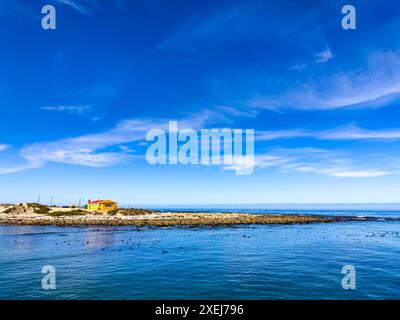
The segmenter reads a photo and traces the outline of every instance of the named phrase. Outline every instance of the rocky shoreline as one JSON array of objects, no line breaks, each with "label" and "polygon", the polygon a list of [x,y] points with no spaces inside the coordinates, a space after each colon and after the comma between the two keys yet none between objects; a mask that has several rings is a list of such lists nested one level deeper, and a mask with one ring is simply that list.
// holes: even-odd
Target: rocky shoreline
[{"label": "rocky shoreline", "polygon": [[262,214],[236,213],[182,212],[154,212],[149,210],[139,209],[121,209],[112,214],[107,214],[79,209],[69,209],[41,206],[34,204],[19,206],[13,206],[0,210],[0,224],[5,225],[44,225],[67,226],[156,226],[164,227],[167,226],[222,226],[266,224],[297,224],[320,223],[347,221],[362,221],[381,220],[380,218],[370,217],[344,217],[322,216]]},{"label": "rocky shoreline", "polygon": [[126,226],[207,226],[251,224],[298,224],[324,222],[332,222],[336,220],[335,218],[311,216],[269,215],[263,215],[236,213],[191,213],[169,212],[167,213],[153,213],[144,215],[126,216],[99,216],[93,215],[71,216],[63,216],[53,217],[42,215],[8,215],[0,214],[0,224],[15,225],[45,225],[68,226],[76,226],[80,225],[87,226],[91,225]]}]

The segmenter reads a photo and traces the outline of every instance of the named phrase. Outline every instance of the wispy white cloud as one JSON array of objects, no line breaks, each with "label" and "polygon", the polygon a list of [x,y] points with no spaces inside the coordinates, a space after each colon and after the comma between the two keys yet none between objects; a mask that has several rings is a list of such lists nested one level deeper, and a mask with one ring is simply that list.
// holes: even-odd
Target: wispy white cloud
[{"label": "wispy white cloud", "polygon": [[228,3],[228,4],[218,8],[206,14],[200,14],[191,18],[180,26],[157,45],[156,49],[164,49],[170,47],[174,47],[186,49],[190,51],[196,51],[190,44],[195,40],[207,36],[209,41],[212,34],[223,34],[227,38],[235,32],[242,32],[246,29],[247,23],[242,14],[242,5],[240,4]]},{"label": "wispy white cloud", "polygon": [[44,162],[55,162],[95,167],[103,167],[119,163],[124,161],[132,156],[123,150],[111,151],[105,149],[121,144],[135,141],[142,140],[149,129],[159,126],[160,123],[143,120],[127,120],[120,123],[114,128],[101,133],[91,134],[73,138],[64,139],[47,143],[37,143],[26,146],[21,151],[22,158]]},{"label": "wispy white cloud", "polygon": [[339,128],[329,131],[322,131],[317,133],[316,137],[320,139],[331,140],[365,140],[388,139],[400,139],[400,128],[395,129],[373,130],[369,130],[360,128],[354,125],[350,125],[350,126]]},{"label": "wispy white cloud", "polygon": [[293,70],[297,71],[301,71],[307,67],[308,66],[304,63],[300,64],[297,64],[293,66],[292,67]]},{"label": "wispy white cloud", "polygon": [[313,138],[321,140],[378,140],[382,139],[391,140],[400,139],[400,128],[377,130],[369,130],[361,128],[355,125],[350,125],[348,126],[340,127],[330,130],[316,130],[316,131],[301,129],[269,131],[256,131],[256,140],[261,141],[266,141],[280,139],[303,138]]},{"label": "wispy white cloud", "polygon": [[320,173],[325,174],[327,174],[334,177],[345,178],[371,178],[385,176],[390,174],[390,172],[379,170],[374,169],[366,170],[360,170],[352,169],[354,170],[336,168],[334,169],[328,169],[320,171]]},{"label": "wispy white cloud", "polygon": [[[44,164],[40,160],[32,159],[33,160],[23,158],[12,146],[5,144],[0,144],[0,175],[3,174],[15,173],[31,169],[37,168],[42,166]],[[7,150],[7,152],[3,151]]]},{"label": "wispy white cloud", "polygon": [[[91,134],[49,142],[40,142],[27,145],[17,152],[18,161],[12,160],[5,164],[0,163],[0,173],[12,173],[43,166],[49,162],[95,167],[103,167],[117,164],[140,157],[134,153],[136,148],[132,149],[130,143],[134,143],[139,148],[149,130],[157,128],[167,130],[168,120],[164,119],[153,120],[139,119],[122,121],[113,128],[103,132]],[[339,177],[376,177],[391,174],[393,170],[382,169],[373,165],[368,165],[368,161],[356,163],[350,155],[346,157],[328,150],[313,148],[281,149],[255,155],[255,169],[277,168],[284,173],[297,172],[309,173]],[[383,139],[400,138],[400,130],[392,130],[370,131],[353,126],[324,131],[289,130],[285,131],[263,131],[256,135],[257,141],[287,138],[306,137],[331,140],[374,139]],[[190,115],[178,121],[179,128],[190,128],[198,130],[220,120],[218,113],[210,111]],[[232,170],[242,170],[253,163],[247,163],[248,159],[244,157],[223,169]],[[7,145],[0,145],[0,150],[7,148]]]},{"label": "wispy white cloud", "polygon": [[311,137],[315,136],[315,131],[314,133],[310,131],[304,130],[298,129],[300,130],[293,129],[295,130],[279,130],[271,131],[261,130],[257,130],[255,133],[255,139],[258,141],[266,141],[280,139],[301,138],[307,137]]},{"label": "wispy white cloud", "polygon": [[[125,145],[133,142],[138,143],[144,141],[147,132],[151,129],[159,128],[167,131],[168,123],[167,119],[150,120],[144,119],[123,120],[113,128],[103,132],[85,135],[77,137],[63,139],[51,142],[40,142],[27,145],[13,155],[11,159],[0,159],[0,174],[13,173],[43,166],[48,162],[52,162],[93,167],[104,167],[118,164],[140,156],[134,155],[132,149]],[[192,114],[178,121],[180,128],[191,128],[198,130],[214,117],[213,113],[202,112],[197,114]]]},{"label": "wispy white cloud", "polygon": [[323,149],[307,148],[295,148],[293,149],[279,149],[273,150],[269,153],[259,154],[255,156],[255,166],[256,170],[268,168],[275,168],[286,174],[293,173],[307,173],[340,178],[371,178],[383,176],[396,173],[391,170],[381,169],[376,168],[377,163],[359,163],[350,157]]},{"label": "wispy white cloud", "polygon": [[291,69],[297,71],[301,71],[305,69],[309,65],[313,66],[311,65],[314,63],[318,64],[325,63],[334,58],[334,54],[332,52],[330,48],[326,48],[325,50],[313,55],[317,58],[314,61],[305,63],[299,63],[292,66]]},{"label": "wispy white cloud", "polygon": [[268,88],[268,82],[265,83],[265,88],[258,88],[257,94],[253,94],[253,97],[244,101],[244,106],[260,110],[264,109],[275,110],[283,109],[287,108],[301,110],[323,110],[344,108],[351,107],[380,107],[400,97],[400,52],[390,51],[384,52],[376,52],[370,55],[364,67],[350,72],[342,71],[329,75],[313,75],[303,81],[290,86],[286,89],[281,90],[277,93],[264,93]]},{"label": "wispy white cloud", "polygon": [[100,4],[97,1],[93,0],[80,0],[82,1],[74,0],[55,0],[58,2],[62,4],[66,5],[80,13],[87,15],[91,13],[91,11],[90,7],[96,6]]},{"label": "wispy white cloud", "polygon": [[326,48],[325,50],[321,52],[316,54],[317,59],[316,60],[315,62],[318,63],[324,63],[328,61],[334,57],[334,55],[331,50],[330,48]]},{"label": "wispy white cloud", "polygon": [[0,144],[0,152],[1,152],[7,149],[8,147],[9,149],[9,145],[5,144]]},{"label": "wispy white cloud", "polygon": [[9,165],[0,166],[0,175],[5,174],[17,173],[20,172],[32,169],[39,168],[43,166],[43,163],[39,161],[25,161],[24,163],[20,164],[7,164]]},{"label": "wispy white cloud", "polygon": [[89,105],[82,105],[68,106],[61,105],[57,106],[48,106],[39,108],[42,110],[49,111],[65,112],[71,114],[81,115],[91,110],[91,106]]}]

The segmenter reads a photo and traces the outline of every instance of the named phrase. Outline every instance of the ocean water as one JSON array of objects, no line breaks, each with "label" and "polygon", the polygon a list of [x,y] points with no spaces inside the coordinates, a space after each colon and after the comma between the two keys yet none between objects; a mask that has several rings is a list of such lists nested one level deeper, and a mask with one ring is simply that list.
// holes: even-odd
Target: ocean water
[{"label": "ocean water", "polygon": [[269,205],[243,205],[195,206],[163,206],[161,207],[144,205],[140,207],[156,210],[176,212],[184,211],[193,212],[235,212],[259,214],[283,214],[306,215],[335,216],[364,216],[383,217],[400,218],[400,203],[394,203],[392,204],[344,204],[340,205],[336,204],[283,204],[279,205],[275,204]]},{"label": "ocean water", "polygon": [[[0,226],[0,299],[400,299],[400,221],[378,221],[325,223],[302,225],[271,225],[224,227],[170,227],[166,228],[106,227],[5,226]],[[356,290],[346,290],[342,288],[342,266],[351,264],[356,268]],[[56,290],[44,290],[41,285],[43,275],[41,271],[44,265],[54,266],[56,271]],[[378,211],[380,217],[399,217],[400,213],[395,211]],[[307,214],[321,214],[320,209]],[[352,212],[340,211],[345,216]],[[293,213],[303,213],[302,209]],[[357,215],[370,215],[365,212]]]}]

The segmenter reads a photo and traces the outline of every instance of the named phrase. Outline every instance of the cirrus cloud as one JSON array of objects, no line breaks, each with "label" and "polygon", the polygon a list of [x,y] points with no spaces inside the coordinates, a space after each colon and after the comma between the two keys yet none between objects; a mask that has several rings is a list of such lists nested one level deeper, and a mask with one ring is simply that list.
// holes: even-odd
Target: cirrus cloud
[{"label": "cirrus cloud", "polygon": [[51,106],[41,107],[40,110],[48,111],[65,112],[70,114],[81,115],[91,110],[91,106],[89,105],[75,105],[71,106],[59,105],[57,106]]},{"label": "cirrus cloud", "polygon": [[[267,82],[265,88],[258,88],[258,93],[254,94],[252,98],[242,101],[245,107],[261,110],[265,109],[274,110],[278,110],[287,108],[306,111],[313,110],[329,110],[353,107],[380,107],[400,97],[400,53],[395,51],[379,51],[371,54],[368,58],[365,65],[361,68],[349,71],[341,71],[331,74],[323,74],[313,75],[297,84],[291,85],[275,94],[263,93],[269,87]],[[327,54],[323,59],[328,58]]]}]

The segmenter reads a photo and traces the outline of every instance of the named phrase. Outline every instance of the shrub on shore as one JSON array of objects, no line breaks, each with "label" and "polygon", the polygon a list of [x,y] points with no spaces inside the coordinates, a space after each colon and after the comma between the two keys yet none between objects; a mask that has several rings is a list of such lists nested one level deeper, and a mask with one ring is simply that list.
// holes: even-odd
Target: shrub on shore
[{"label": "shrub on shore", "polygon": [[13,207],[9,208],[8,208],[2,212],[8,214],[9,213],[13,213],[14,209]]},{"label": "shrub on shore", "polygon": [[83,210],[79,209],[75,210],[67,211],[54,211],[46,213],[47,216],[57,217],[64,216],[79,216],[84,215],[87,213]]},{"label": "shrub on shore", "polygon": [[119,213],[122,215],[126,216],[133,215],[144,215],[153,213],[153,211],[145,209],[134,208],[130,208],[128,209],[119,209]]},{"label": "shrub on shore", "polygon": [[118,209],[114,209],[116,210],[109,211],[107,214],[109,215],[114,216],[118,213]]},{"label": "shrub on shore", "polygon": [[29,203],[27,204],[29,208],[33,208],[33,212],[39,214],[48,214],[50,212],[50,208],[48,206],[39,204],[40,203]]}]

